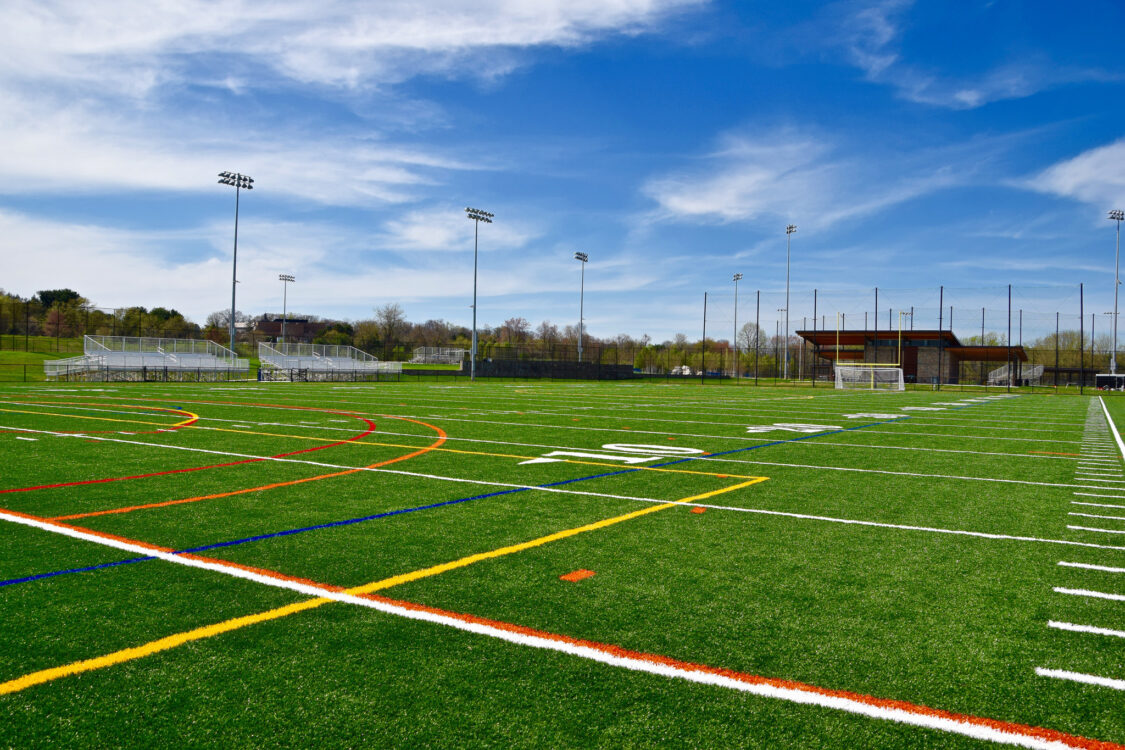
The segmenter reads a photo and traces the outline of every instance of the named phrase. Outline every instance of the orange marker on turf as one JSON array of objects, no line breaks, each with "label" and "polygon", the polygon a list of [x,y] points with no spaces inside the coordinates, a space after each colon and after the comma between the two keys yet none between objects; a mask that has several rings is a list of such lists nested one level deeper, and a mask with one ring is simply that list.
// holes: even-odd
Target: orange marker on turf
[{"label": "orange marker on turf", "polygon": [[705,513],[706,509],[702,507],[693,507],[690,512],[694,514],[701,514]]},{"label": "orange marker on turf", "polygon": [[560,580],[572,582],[580,581],[595,575],[595,572],[587,569],[579,569],[567,574],[560,576]]}]

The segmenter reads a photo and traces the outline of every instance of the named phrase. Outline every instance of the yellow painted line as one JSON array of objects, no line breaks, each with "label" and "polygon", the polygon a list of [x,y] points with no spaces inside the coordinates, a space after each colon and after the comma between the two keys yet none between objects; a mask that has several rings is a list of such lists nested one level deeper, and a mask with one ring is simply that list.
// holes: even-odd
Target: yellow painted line
[{"label": "yellow painted line", "polygon": [[188,419],[172,424],[132,419],[125,419],[105,417],[38,411],[7,409],[0,409],[0,412],[42,416],[54,416],[72,419],[80,419],[140,425],[149,425],[169,429],[187,425],[187,423],[200,418],[197,414],[184,410],[184,414],[189,415]]},{"label": "yellow painted line", "polygon": [[[101,669],[172,649],[184,644],[316,608],[336,600],[325,598],[314,598],[251,615],[239,617],[155,640],[143,645],[125,649],[98,657],[30,673],[18,678],[0,683],[0,695],[17,692],[30,687],[65,677]],[[763,477],[721,489],[668,502],[548,535],[529,541],[477,554],[344,590],[344,594],[357,595],[368,594],[472,565],[482,561],[506,556],[581,534],[601,529],[670,508],[703,500],[756,484],[769,478]]]}]

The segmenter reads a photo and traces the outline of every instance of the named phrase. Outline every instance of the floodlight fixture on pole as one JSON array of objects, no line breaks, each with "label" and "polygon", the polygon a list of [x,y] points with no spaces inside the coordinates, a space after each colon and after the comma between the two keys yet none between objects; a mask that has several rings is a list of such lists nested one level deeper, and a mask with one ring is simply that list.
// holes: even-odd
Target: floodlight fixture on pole
[{"label": "floodlight fixture on pole", "polygon": [[580,261],[580,313],[578,343],[577,353],[579,362],[582,363],[583,353],[584,313],[584,270],[585,266],[588,261],[588,254],[583,252],[575,252],[574,259]]},{"label": "floodlight fixture on pole", "polygon": [[477,281],[479,226],[479,222],[492,223],[494,214],[476,208],[466,207],[465,211],[468,219],[474,220],[474,261],[473,284],[473,321],[470,366],[470,380],[475,382],[475,367],[477,356],[478,341],[477,324]]},{"label": "floodlight fixture on pole", "polygon": [[236,206],[232,271],[232,299],[229,326],[229,347],[234,352],[235,342],[235,324],[237,272],[237,247],[238,231],[239,197],[240,189],[252,190],[254,181],[250,176],[224,171],[219,173],[218,183],[236,187]]},{"label": "floodlight fixture on pole", "polygon": [[1110,374],[1116,374],[1117,344],[1118,289],[1121,283],[1119,276],[1120,242],[1120,229],[1121,221],[1125,219],[1125,211],[1118,209],[1108,211],[1108,218],[1115,221],[1117,225],[1117,235],[1115,259],[1115,276],[1113,334],[1113,353],[1110,363]]},{"label": "floodlight fixture on pole", "polygon": [[743,279],[743,273],[734,273],[732,279],[735,288],[734,309],[734,337],[732,341],[734,356],[734,365],[733,370],[737,379],[739,366],[738,357],[738,326],[737,322],[738,310],[738,282]]},{"label": "floodlight fixture on pole", "polygon": [[797,231],[797,226],[793,224],[789,224],[786,228],[787,241],[786,264],[786,291],[785,314],[785,340],[786,344],[784,364],[784,377],[788,380],[789,346],[789,316],[788,311],[790,304],[790,245],[791,235]]},{"label": "floodlight fixture on pole", "polygon": [[287,284],[295,281],[295,276],[288,274],[279,274],[278,280],[283,281],[283,316],[281,342],[283,345],[286,341],[287,306]]}]

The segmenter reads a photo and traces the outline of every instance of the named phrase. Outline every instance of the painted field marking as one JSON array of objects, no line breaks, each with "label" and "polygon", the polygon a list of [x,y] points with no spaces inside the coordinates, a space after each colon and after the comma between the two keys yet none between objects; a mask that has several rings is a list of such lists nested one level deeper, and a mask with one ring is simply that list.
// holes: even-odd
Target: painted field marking
[{"label": "painted field marking", "polygon": [[579,569],[563,575],[559,576],[560,580],[571,582],[577,582],[596,575],[595,571],[593,571],[586,569]]},{"label": "painted field marking", "polygon": [[[130,420],[95,416],[79,415],[71,413],[63,414],[51,412],[8,409],[0,408],[0,412],[16,414],[54,416],[68,418],[131,424],[140,424],[160,427],[167,429],[172,429],[191,426],[200,417],[190,412],[184,411],[188,418],[173,424],[158,422],[152,422],[134,419]],[[137,408],[161,411],[171,411],[159,407],[139,406]]]},{"label": "painted field marking", "polygon": [[[327,592],[320,586],[311,586],[291,579],[283,580],[230,564],[171,553],[146,544],[127,541],[109,535],[9,511],[0,511],[0,519],[100,544],[143,554],[169,562],[205,569],[313,595],[317,598],[230,620],[159,639],[143,645],[58,667],[37,671],[0,684],[0,696],[60,678],[119,664],[250,625],[279,618],[341,600],[340,596],[326,596]],[[351,598],[469,566],[479,562],[513,554],[581,534],[601,529],[650,514],[742,488],[751,483],[740,483],[721,489],[653,506],[540,537],[529,541],[484,552],[340,591]]]},{"label": "painted field marking", "polygon": [[[0,685],[0,694],[15,692],[48,681],[164,651],[186,643],[320,606],[329,601],[347,602],[405,618],[438,624],[523,646],[551,650],[621,668],[736,690],[788,702],[824,707],[877,719],[944,731],[983,740],[1029,748],[1093,748],[1121,750],[1124,746],[1063,733],[1055,730],[948,712],[930,707],[787,680],[742,673],[542,631],[367,594],[357,596],[334,587],[273,576],[225,564],[219,572],[281,588],[312,594],[315,598],[254,615],[234,619],[168,637],[134,648],[56,668],[33,673]],[[189,564],[181,558],[172,558],[176,563]],[[193,566],[214,569],[203,563]]]},{"label": "painted field marking", "polygon": [[29,441],[38,441],[38,439],[36,438],[32,438],[20,436],[16,436],[15,438],[16,440]]},{"label": "painted field marking", "polygon": [[1125,534],[1125,530],[1103,529],[1104,528],[1086,527],[1082,526],[1068,525],[1067,528],[1073,530],[1087,531],[1094,532],[1114,534]]},{"label": "painted field marking", "polygon": [[[362,467],[280,482],[225,492],[166,501],[74,514],[56,516],[51,520],[74,520],[82,518],[114,514],[121,514],[146,509],[151,509],[222,498],[279,488],[348,475],[361,471],[374,469],[414,458],[436,449],[445,442],[446,436],[444,431],[435,426],[418,422],[438,433],[438,439],[429,446],[422,447],[408,454],[396,457]],[[331,446],[319,446],[294,453],[301,453]],[[364,419],[370,426],[369,432],[376,428],[370,420]],[[279,454],[284,456],[293,454]]]},{"label": "painted field marking", "polygon": [[1118,690],[1125,690],[1125,680],[1114,679],[1062,670],[1045,669],[1037,667],[1035,671],[1039,676],[1072,681],[1087,684],[1112,688]]},{"label": "painted field marking", "polygon": [[1053,591],[1061,594],[1079,596],[1102,599],[1112,601],[1125,601],[1125,595],[1081,589],[1074,589],[1062,587],[1054,587]]},{"label": "painted field marking", "polygon": [[1113,436],[1119,452],[1118,455],[1120,458],[1125,459],[1125,444],[1119,431],[1107,408],[1103,398],[1099,395],[1098,399],[1100,403],[1109,427]]},{"label": "painted field marking", "polygon": [[1115,499],[1125,499],[1125,495],[1116,495],[1098,494],[1092,493],[1074,492],[1073,494],[1076,496],[1091,497],[1106,498]]},{"label": "painted field marking", "polygon": [[1125,517],[1119,516],[1115,516],[1091,514],[1075,512],[1069,512],[1068,515],[1091,518],[1095,518],[1111,520],[1125,520]]},{"label": "painted field marking", "polygon": [[1110,504],[1075,501],[1071,501],[1071,504],[1077,505],[1097,507],[1121,509],[1125,509],[1125,505]]},{"label": "painted field marking", "polygon": [[1125,573],[1125,567],[1114,567],[1083,563],[1061,561],[1057,564],[1060,566],[1092,570],[1103,572],[1118,573]]},{"label": "painted field marking", "polygon": [[1048,627],[1054,628],[1067,631],[1102,635],[1114,637],[1125,638],[1125,631],[1097,627],[1093,626],[1053,621],[1048,621]]}]

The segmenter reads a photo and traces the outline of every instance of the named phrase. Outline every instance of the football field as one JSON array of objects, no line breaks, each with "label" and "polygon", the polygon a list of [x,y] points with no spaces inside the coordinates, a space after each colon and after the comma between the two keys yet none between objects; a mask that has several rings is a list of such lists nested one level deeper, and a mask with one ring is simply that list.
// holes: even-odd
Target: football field
[{"label": "football field", "polygon": [[449,383],[8,385],[0,389],[0,746],[321,746],[971,747],[1118,747],[1125,742],[1125,476],[1122,467],[1125,398],[946,391],[897,393],[690,384]]}]

